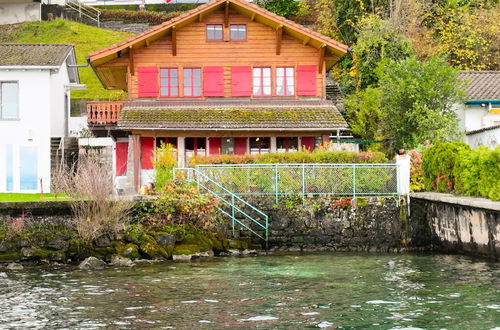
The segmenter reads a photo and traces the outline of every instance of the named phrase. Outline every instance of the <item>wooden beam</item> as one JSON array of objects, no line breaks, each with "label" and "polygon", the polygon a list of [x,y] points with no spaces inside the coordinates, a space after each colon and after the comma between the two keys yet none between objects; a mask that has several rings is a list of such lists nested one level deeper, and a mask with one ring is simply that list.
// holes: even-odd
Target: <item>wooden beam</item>
[{"label": "wooden beam", "polygon": [[134,59],[134,53],[133,48],[131,45],[129,48],[129,71],[133,77],[134,76],[135,76]]},{"label": "wooden beam", "polygon": [[309,37],[308,37],[303,41],[303,45],[305,46],[308,45],[309,41],[310,43],[311,38]]},{"label": "wooden beam", "polygon": [[281,25],[279,25],[276,30],[276,55],[280,55],[281,49],[282,38],[283,30],[283,26]]},{"label": "wooden beam", "polygon": [[174,25],[172,28],[172,56],[176,56],[177,55],[176,38],[176,30]]},{"label": "wooden beam", "polygon": [[254,11],[251,15],[250,20],[252,22],[255,20],[256,14]]},{"label": "wooden beam", "polygon": [[227,29],[229,26],[229,1],[226,1],[225,5],[224,20],[224,25]]},{"label": "wooden beam", "polygon": [[201,12],[198,16],[198,22],[201,22],[203,19],[203,15]]},{"label": "wooden beam", "polygon": [[323,45],[319,50],[320,54],[319,61],[318,69],[318,73],[322,73],[324,64],[325,53],[326,45]]}]

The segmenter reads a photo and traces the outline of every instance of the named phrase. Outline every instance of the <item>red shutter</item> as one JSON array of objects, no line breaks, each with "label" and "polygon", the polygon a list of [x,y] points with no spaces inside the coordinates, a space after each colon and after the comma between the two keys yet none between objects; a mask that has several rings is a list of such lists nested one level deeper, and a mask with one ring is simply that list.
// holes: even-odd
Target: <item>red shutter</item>
[{"label": "red shutter", "polygon": [[235,154],[239,155],[243,155],[247,153],[247,138],[236,138],[234,139],[235,147]]},{"label": "red shutter", "polygon": [[158,72],[157,67],[138,67],[138,94],[140,98],[156,98],[158,95]]},{"label": "red shutter", "polygon": [[305,149],[311,152],[312,151],[314,150],[314,137],[302,137],[302,149]]},{"label": "red shutter", "polygon": [[317,96],[317,80],[316,82],[317,74],[317,66],[313,65],[306,66],[297,66],[297,94],[300,96]]},{"label": "red shutter", "polygon": [[124,175],[127,169],[128,151],[128,142],[117,142],[116,145],[116,176],[120,176]]},{"label": "red shutter", "polygon": [[141,140],[141,169],[153,169],[153,161],[152,161],[154,154],[153,155],[154,147],[154,138],[152,137],[142,137]]},{"label": "red shutter", "polygon": [[203,84],[204,96],[224,96],[224,67],[220,66],[208,66],[203,68]]},{"label": "red shutter", "polygon": [[221,152],[221,138],[216,138],[213,137],[209,138],[209,154],[212,155],[219,155]]},{"label": "red shutter", "polygon": [[252,89],[251,80],[251,67],[247,66],[234,66],[231,68],[232,74],[232,96],[251,96]]}]

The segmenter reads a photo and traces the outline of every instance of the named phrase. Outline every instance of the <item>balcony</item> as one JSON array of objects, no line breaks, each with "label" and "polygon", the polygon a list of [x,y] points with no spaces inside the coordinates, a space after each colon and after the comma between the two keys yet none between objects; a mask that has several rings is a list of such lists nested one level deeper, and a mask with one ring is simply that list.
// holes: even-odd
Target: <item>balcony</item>
[{"label": "balcony", "polygon": [[108,102],[101,102],[98,101],[94,102],[87,102],[87,121],[89,125],[116,125],[124,102],[120,101]]}]

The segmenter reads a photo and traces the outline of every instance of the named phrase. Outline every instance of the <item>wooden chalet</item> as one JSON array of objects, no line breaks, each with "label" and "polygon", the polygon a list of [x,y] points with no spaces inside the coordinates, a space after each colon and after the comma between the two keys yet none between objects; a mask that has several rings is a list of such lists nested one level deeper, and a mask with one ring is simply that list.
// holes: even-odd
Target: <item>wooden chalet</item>
[{"label": "wooden chalet", "polygon": [[326,99],[326,73],[347,51],[347,46],[270,12],[245,0],[214,0],[132,38],[90,54],[90,64],[106,89],[123,89],[128,92],[128,102],[92,102],[88,104],[88,124],[98,136],[113,136],[116,140],[116,176],[133,176],[133,190],[147,182],[148,171],[152,170],[152,151],[162,142],[176,144],[180,166],[184,166],[191,155],[244,154],[291,151],[305,148],[311,151],[319,143],[329,140],[330,135],[349,128],[332,102]]}]

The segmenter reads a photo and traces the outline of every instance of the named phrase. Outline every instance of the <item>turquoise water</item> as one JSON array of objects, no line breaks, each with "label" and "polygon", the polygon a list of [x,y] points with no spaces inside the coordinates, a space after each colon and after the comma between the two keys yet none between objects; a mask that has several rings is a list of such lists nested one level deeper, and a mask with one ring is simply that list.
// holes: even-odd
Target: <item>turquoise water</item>
[{"label": "turquoise water", "polygon": [[500,326],[500,267],[498,263],[461,256],[439,255],[337,254],[266,256],[239,258],[212,258],[183,263],[166,262],[151,264],[142,264],[129,268],[110,268],[99,271],[82,271],[73,267],[53,268],[29,268],[19,271],[0,270],[0,328],[57,328],[86,329],[107,327],[112,328],[234,328],[293,329],[297,328],[390,329],[412,328],[439,329],[492,329]]}]

